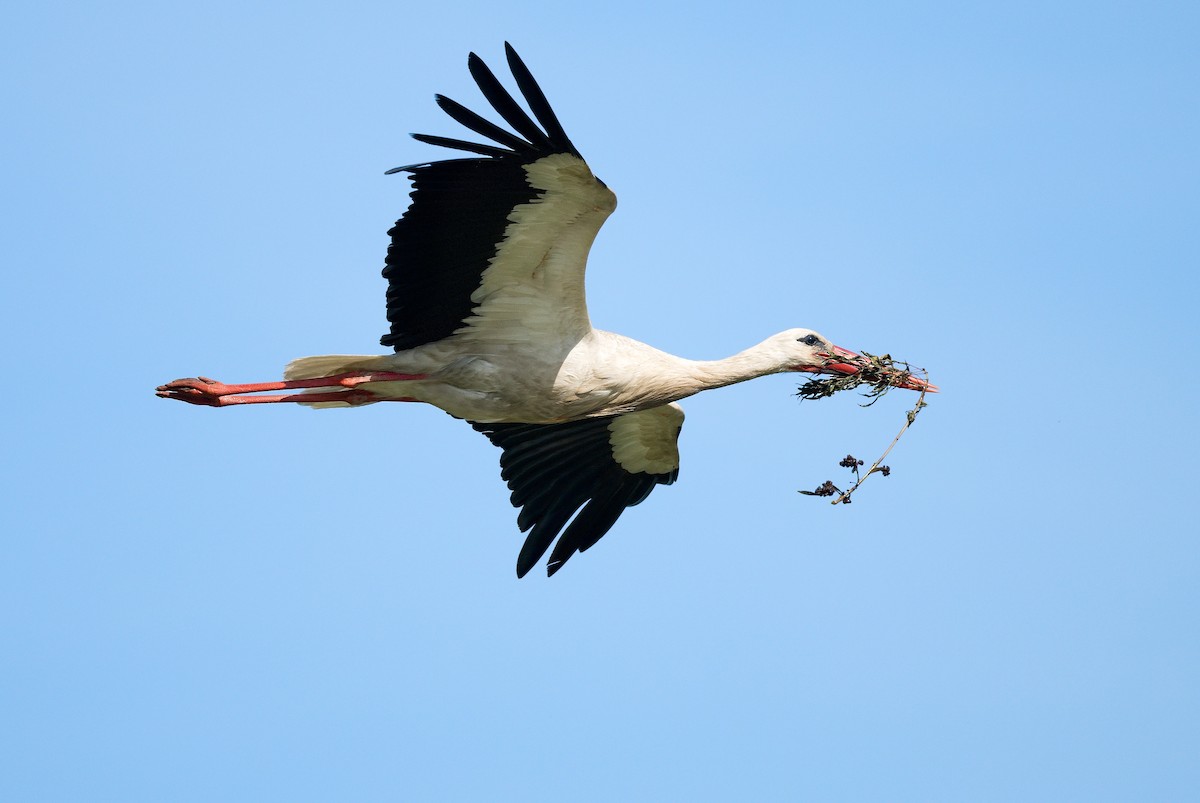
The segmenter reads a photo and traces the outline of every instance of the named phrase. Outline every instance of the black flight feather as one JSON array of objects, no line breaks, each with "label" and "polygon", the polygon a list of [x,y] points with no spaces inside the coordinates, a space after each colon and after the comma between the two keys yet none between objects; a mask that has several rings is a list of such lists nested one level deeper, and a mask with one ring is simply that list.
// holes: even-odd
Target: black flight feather
[{"label": "black flight feather", "polygon": [[[413,139],[427,144],[459,150],[467,151],[493,157],[503,157],[512,155],[512,151],[499,147],[439,136],[414,133],[410,135]],[[403,171],[410,171],[422,166],[430,165],[422,165],[394,168],[389,170],[384,174],[391,174]]]},{"label": "black flight feather", "polygon": [[518,104],[477,56],[468,58],[468,67],[488,102],[527,142],[445,96],[438,96],[438,104],[456,121],[500,146],[426,134],[413,134],[414,138],[428,144],[478,154],[478,158],[455,159],[410,165],[388,171],[409,173],[412,178],[411,207],[388,233],[391,238],[383,274],[388,281],[387,310],[390,330],[380,342],[400,352],[449,337],[465,325],[475,306],[469,299],[502,242],[514,208],[533,202],[538,195],[529,184],[524,166],[557,152],[580,156],[565,134],[542,92],[519,57],[506,45],[517,82],[536,118],[547,128],[548,136]]},{"label": "black flight feather", "polygon": [[612,416],[585,419],[559,424],[472,423],[473,427],[501,449],[502,477],[507,481],[514,507],[522,508],[517,520],[521,531],[530,530],[518,560],[518,576],[523,576],[540,558],[558,536],[548,569],[551,575],[574,553],[589,548],[607,533],[626,508],[643,501],[656,485],[674,483],[678,470],[660,474],[628,471],[614,460],[610,438]]},{"label": "black flight feather", "polygon": [[594,496],[583,508],[563,533],[555,545],[548,562],[548,575],[553,576],[574,553],[584,551],[598,541],[614,524],[629,504],[629,500],[640,492],[640,481],[629,483],[606,483],[602,486],[605,492]]},{"label": "black flight feather", "polygon": [[578,151],[574,147],[541,89],[527,67],[510,44],[506,42],[505,46],[508,63],[516,81],[531,110],[557,148],[569,153],[579,156]]},{"label": "black flight feather", "polygon": [[468,67],[481,92],[494,109],[514,130],[539,149],[545,151],[555,151],[555,145],[519,105],[477,54],[471,53],[468,59]]},{"label": "black flight feather", "polygon": [[446,96],[438,94],[435,99],[439,107],[460,124],[483,136],[493,140],[510,149],[514,152],[533,153],[536,149],[528,142],[498,126]]}]

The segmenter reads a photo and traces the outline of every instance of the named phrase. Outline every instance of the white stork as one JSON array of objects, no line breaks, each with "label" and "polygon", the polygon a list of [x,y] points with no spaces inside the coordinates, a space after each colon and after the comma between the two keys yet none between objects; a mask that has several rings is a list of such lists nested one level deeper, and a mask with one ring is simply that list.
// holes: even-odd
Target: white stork
[{"label": "white stork", "polygon": [[[503,450],[500,462],[522,532],[529,531],[517,561],[517,576],[525,576],[558,537],[547,567],[551,576],[574,554],[595,545],[626,508],[642,502],[656,485],[672,485],[679,472],[677,441],[684,415],[677,401],[701,391],[780,372],[855,374],[864,360],[809,329],[790,329],[723,360],[697,361],[677,357],[621,335],[592,328],[586,307],[584,281],[588,250],[603,223],[616,207],[616,196],[592,172],[566,134],[534,78],[512,47],[506,43],[507,62],[537,124],[518,104],[479,57],[470,53],[467,67],[490,105],[517,132],[512,134],[445,96],[435,96],[439,106],[461,125],[498,144],[483,144],[414,133],[418,141],[472,153],[471,157],[408,165],[387,171],[412,176],[411,205],[393,228],[385,265],[389,332],[380,341],[395,352],[384,356],[329,355],[298,359],[286,366],[284,381],[229,386],[206,378],[181,379],[158,387],[158,396],[215,407],[254,403],[297,402],[319,407],[354,406],[383,401],[426,402],[468,422]],[[935,389],[921,381],[897,374],[895,384],[913,389]],[[283,389],[301,393],[263,395]]]}]

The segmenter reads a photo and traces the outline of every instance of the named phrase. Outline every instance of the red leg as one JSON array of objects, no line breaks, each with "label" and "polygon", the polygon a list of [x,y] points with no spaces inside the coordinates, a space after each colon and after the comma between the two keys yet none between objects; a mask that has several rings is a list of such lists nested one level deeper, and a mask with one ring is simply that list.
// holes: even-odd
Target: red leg
[{"label": "red leg", "polygon": [[[351,373],[308,379],[233,385],[227,385],[205,377],[181,379],[159,386],[156,390],[158,397],[178,399],[193,404],[218,407],[239,404],[290,402],[316,402],[339,401],[353,405],[374,401],[417,401],[410,398],[381,397],[360,389],[353,389],[358,385],[371,382],[404,381],[424,379],[428,375],[385,372]],[[346,391],[269,395],[243,395],[267,391],[333,387],[352,388]]]}]

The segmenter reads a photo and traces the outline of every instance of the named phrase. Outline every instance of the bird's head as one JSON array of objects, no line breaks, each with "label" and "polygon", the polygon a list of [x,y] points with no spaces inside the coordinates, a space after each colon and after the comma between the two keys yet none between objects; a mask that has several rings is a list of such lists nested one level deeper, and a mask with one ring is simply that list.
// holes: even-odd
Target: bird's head
[{"label": "bird's head", "polygon": [[[768,340],[784,354],[784,370],[789,371],[848,376],[856,374],[869,365],[868,360],[854,352],[835,345],[818,333],[808,329],[796,328],[781,333]],[[904,372],[895,371],[894,386],[907,389],[937,392],[937,387]]]}]

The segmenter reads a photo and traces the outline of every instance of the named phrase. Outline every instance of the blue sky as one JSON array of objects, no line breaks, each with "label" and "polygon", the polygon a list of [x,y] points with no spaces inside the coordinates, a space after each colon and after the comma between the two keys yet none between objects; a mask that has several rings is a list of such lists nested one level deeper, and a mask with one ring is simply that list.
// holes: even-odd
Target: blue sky
[{"label": "blue sky", "polygon": [[[6,265],[0,289],[7,395],[0,574],[0,799],[28,801],[393,800],[1187,800],[1200,784],[1200,558],[1193,506],[1197,433],[1193,415],[1200,121],[1197,7],[1186,3],[689,4],[253,4],[26,4],[8,11],[1,35]],[[411,405],[321,412],[283,407],[205,410],[155,399],[153,386],[182,375],[266,381],[294,356],[380,351],[385,232],[407,203],[406,181],[383,170],[437,156],[405,133],[461,134],[431,101],[437,91],[478,108],[464,58],[473,49],[499,69],[505,38],[520,49],[582,153],[621,200],[593,250],[588,297],[594,322],[691,358],[724,356],[790,326],[813,327],[843,346],[911,359],[944,388],[889,458],[892,476],[872,479],[848,508],[795,493],[842,475],[841,456],[875,457],[894,436],[913,397],[897,392],[865,410],[850,396],[798,404],[795,377],[771,377],[688,400],[680,481],[628,513],[602,542],[551,580],[512,573],[520,539],[490,444],[440,412]]]}]

